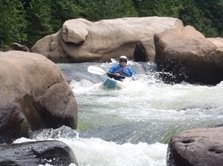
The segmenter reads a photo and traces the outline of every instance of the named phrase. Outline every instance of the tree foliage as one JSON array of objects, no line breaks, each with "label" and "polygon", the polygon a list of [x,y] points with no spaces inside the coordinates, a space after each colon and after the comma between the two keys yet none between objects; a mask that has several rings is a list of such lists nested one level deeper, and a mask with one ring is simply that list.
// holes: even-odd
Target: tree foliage
[{"label": "tree foliage", "polygon": [[56,0],[51,0],[52,15],[53,17],[52,24],[54,31],[57,31],[59,27],[61,27],[63,23],[64,22],[69,19],[76,18],[80,17],[82,10],[82,9],[78,1],[74,0],[62,0],[64,1]]},{"label": "tree foliage", "polygon": [[27,9],[27,18],[28,22],[27,29],[27,33],[29,34],[28,39],[28,45],[30,45],[42,37],[53,32],[52,24],[50,24],[50,23],[52,19],[51,11],[51,7],[49,1],[41,0],[32,0],[30,3],[29,7]]},{"label": "tree foliage", "polygon": [[203,18],[205,25],[209,25],[204,28],[204,32],[206,32],[208,36],[223,36],[223,16],[222,18],[223,12],[223,0],[196,0],[195,2],[200,9],[203,13]]},{"label": "tree foliage", "polygon": [[164,16],[175,17],[181,19],[184,23],[186,25],[191,25],[195,27],[195,28],[203,33],[207,36],[222,36],[223,30],[223,17],[221,16],[223,12],[223,0],[134,0],[134,2],[137,7],[138,12],[139,16]]},{"label": "tree foliage", "polygon": [[142,17],[149,16],[160,16],[175,17],[181,19],[185,25],[191,25],[208,37],[212,37],[223,36],[223,0],[0,0],[0,48],[1,50],[13,42],[18,42],[25,45],[32,46],[37,40],[46,35],[54,33],[60,29],[65,20],[82,17],[91,21],[95,21],[103,19],[108,19],[124,17],[133,17],[138,16]]},{"label": "tree foliage", "polygon": [[23,8],[22,3],[18,0],[1,0],[0,3],[0,46],[1,48],[5,48],[6,46],[11,44],[11,43],[16,41],[21,43],[26,41],[27,39],[26,28],[27,22],[25,19],[25,12]]},{"label": "tree foliage", "polygon": [[180,9],[179,1],[177,0],[143,0],[141,1],[136,1],[136,2],[138,6],[138,10],[139,16],[168,16],[177,17]]},{"label": "tree foliage", "polygon": [[82,3],[82,5],[84,9],[83,13],[84,17],[90,20],[96,21],[102,19],[109,19],[123,17],[137,16],[137,12],[133,5],[133,4],[132,0],[121,0],[123,1],[117,0],[83,0]]}]

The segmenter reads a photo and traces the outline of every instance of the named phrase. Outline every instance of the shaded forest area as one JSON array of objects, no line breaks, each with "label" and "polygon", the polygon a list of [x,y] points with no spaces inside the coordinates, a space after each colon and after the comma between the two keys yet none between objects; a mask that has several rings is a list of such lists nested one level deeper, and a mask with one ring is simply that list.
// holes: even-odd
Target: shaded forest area
[{"label": "shaded forest area", "polygon": [[16,42],[31,47],[38,40],[44,36],[57,32],[66,20],[76,18],[84,18],[93,21],[104,19],[110,19],[124,17],[134,17],[157,16],[162,16],[173,17],[181,19],[185,25],[191,25],[201,32],[207,37],[223,37],[223,0],[0,0],[0,50],[7,50],[7,49],[11,43]]}]

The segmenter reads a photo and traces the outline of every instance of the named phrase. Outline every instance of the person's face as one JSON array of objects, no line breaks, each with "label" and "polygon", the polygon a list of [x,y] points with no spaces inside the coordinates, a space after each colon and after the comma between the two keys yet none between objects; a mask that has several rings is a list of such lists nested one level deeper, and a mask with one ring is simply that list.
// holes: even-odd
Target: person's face
[{"label": "person's face", "polygon": [[122,58],[119,62],[119,64],[123,67],[125,67],[127,64],[127,60],[123,59]]}]

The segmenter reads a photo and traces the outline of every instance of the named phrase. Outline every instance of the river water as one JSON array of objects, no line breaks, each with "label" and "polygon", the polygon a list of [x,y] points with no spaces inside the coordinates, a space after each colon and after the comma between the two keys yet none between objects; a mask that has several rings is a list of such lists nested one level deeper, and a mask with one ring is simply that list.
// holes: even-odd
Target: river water
[{"label": "river water", "polygon": [[[134,63],[133,66],[138,73],[134,81],[126,82],[123,88],[114,90],[104,89],[100,82],[106,79],[105,75],[99,76],[87,72],[87,65],[96,65],[106,70],[112,63],[84,63],[82,64],[59,64],[59,66],[70,83],[70,85],[73,90],[79,106],[78,125],[78,129],[74,131],[64,126],[55,130],[45,130],[37,134],[33,138],[34,140],[51,139],[55,139],[63,141],[71,147],[75,155],[80,166],[166,166],[166,158],[168,142],[172,136],[186,129],[200,127],[210,127],[222,124],[223,114],[223,83],[213,86],[193,85],[183,82],[179,84],[166,84],[159,79],[159,73],[155,71],[153,64],[138,64]],[[24,141],[23,137],[16,142]]]}]

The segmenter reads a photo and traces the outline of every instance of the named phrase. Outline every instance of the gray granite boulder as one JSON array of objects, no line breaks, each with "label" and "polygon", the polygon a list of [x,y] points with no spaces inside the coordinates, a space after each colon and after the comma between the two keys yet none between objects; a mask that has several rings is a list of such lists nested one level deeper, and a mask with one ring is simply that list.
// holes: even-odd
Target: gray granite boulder
[{"label": "gray granite boulder", "polygon": [[173,137],[169,143],[167,161],[167,166],[221,166],[223,162],[223,140],[222,142],[223,134],[223,127],[219,127],[215,128],[205,128],[193,129],[185,131]]},{"label": "gray granite boulder", "polygon": [[199,82],[207,84],[216,84],[223,80],[223,52],[222,45],[219,39],[217,42],[216,39],[210,39],[206,38],[199,32],[191,26],[187,26],[182,28],[174,28],[161,33],[155,35],[156,58],[155,60],[159,68],[163,71],[172,72],[176,76],[179,81],[188,81],[192,83],[200,83]]},{"label": "gray granite boulder", "polygon": [[11,51],[7,52],[0,52],[0,129],[0,142],[10,142],[14,138],[28,135],[29,131],[45,128],[56,128],[63,125],[66,125],[72,128],[76,128],[77,124],[77,117],[78,107],[73,92],[63,76],[62,73],[56,64],[41,55],[37,54],[19,51]]}]

